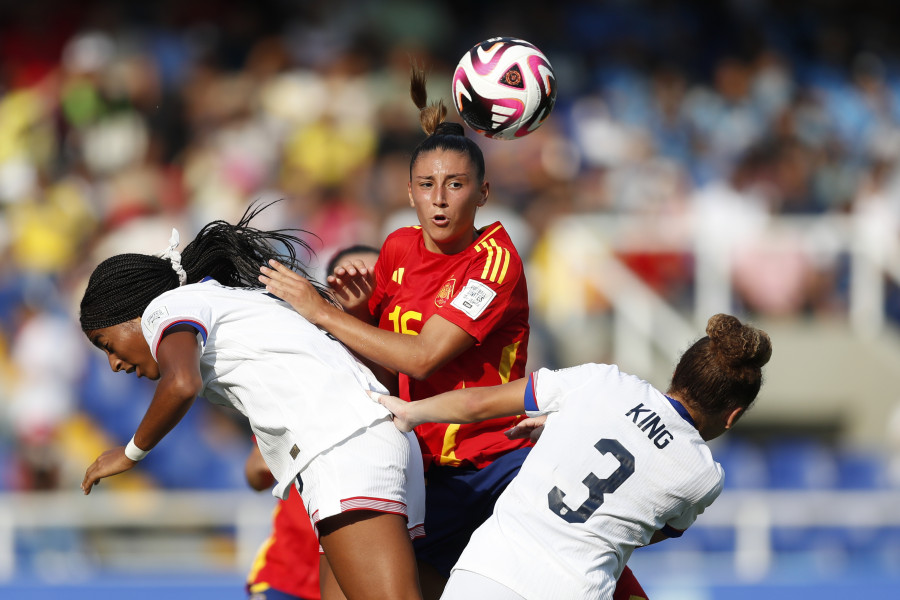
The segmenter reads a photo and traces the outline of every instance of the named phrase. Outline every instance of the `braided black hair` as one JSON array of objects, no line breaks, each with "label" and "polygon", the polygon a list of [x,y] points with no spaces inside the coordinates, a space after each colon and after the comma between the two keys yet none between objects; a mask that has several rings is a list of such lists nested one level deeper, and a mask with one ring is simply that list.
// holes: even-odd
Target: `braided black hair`
[{"label": "braided black hair", "polygon": [[[273,258],[309,279],[320,294],[333,304],[334,299],[324,286],[311,278],[306,267],[297,257],[297,246],[314,255],[308,243],[289,232],[294,231],[306,233],[301,230],[284,229],[264,231],[250,227],[249,222],[272,203],[249,207],[236,225],[220,220],[207,223],[182,252],[181,263],[187,275],[186,284],[195,283],[209,276],[225,286],[244,288],[259,288],[259,267]],[[92,273],[80,305],[80,321],[83,332],[111,326],[139,317],[154,298],[180,285],[178,276],[169,260],[151,255],[129,253],[114,256],[101,262]]]}]

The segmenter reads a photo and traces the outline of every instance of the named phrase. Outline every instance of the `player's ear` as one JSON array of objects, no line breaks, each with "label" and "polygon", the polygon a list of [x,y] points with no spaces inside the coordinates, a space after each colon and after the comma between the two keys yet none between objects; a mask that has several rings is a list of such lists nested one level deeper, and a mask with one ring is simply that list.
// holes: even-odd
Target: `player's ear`
[{"label": "player's ear", "polygon": [[411,207],[415,208],[415,205],[411,189],[411,181],[409,181],[407,186],[408,192],[409,203]]},{"label": "player's ear", "polygon": [[490,191],[490,187],[489,182],[486,181],[482,183],[480,191],[481,195],[480,199],[479,199],[476,204],[479,208],[485,205],[489,196]]},{"label": "player's ear", "polygon": [[730,430],[734,426],[745,411],[744,407],[737,407],[732,410],[727,417],[725,426],[726,430]]}]

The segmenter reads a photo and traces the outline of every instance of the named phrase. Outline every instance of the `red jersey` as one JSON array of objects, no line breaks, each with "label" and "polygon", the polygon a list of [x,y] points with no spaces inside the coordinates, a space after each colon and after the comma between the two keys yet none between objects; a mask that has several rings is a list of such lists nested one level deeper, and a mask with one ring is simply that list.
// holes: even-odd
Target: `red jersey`
[{"label": "red jersey", "polygon": [[613,597],[613,600],[648,600],[646,593],[632,572],[629,567],[625,566],[617,582]]},{"label": "red jersey", "polygon": [[[527,357],[529,304],[522,262],[506,231],[498,221],[480,230],[478,239],[458,254],[444,255],[427,251],[420,226],[403,227],[389,235],[382,247],[376,265],[376,287],[368,306],[382,329],[416,336],[430,316],[438,315],[463,329],[476,340],[475,346],[459,355],[425,380],[415,380],[401,373],[399,377],[399,395],[406,400],[416,400],[454,389],[496,385],[523,377]],[[481,469],[502,454],[530,444],[527,440],[509,440],[501,433],[516,423],[521,417],[508,417],[469,424],[425,424],[416,428],[426,467],[432,463],[454,466],[469,464]]]},{"label": "red jersey", "polygon": [[319,578],[319,543],[300,496],[295,487],[292,485],[288,499],[284,501],[279,500],[274,514],[272,531],[269,538],[262,545],[255,558],[247,580],[247,587],[250,592],[260,592],[270,589],[311,600],[320,599]]}]

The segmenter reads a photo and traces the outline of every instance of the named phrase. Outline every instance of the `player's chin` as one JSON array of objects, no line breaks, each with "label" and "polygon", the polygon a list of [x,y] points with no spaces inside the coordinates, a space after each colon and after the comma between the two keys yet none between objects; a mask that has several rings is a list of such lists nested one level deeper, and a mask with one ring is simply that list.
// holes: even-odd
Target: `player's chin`
[{"label": "player's chin", "polygon": [[466,231],[460,231],[452,221],[447,221],[448,225],[441,227],[431,227],[429,230],[429,234],[433,241],[440,244],[445,244],[454,243],[458,241],[466,235]]}]

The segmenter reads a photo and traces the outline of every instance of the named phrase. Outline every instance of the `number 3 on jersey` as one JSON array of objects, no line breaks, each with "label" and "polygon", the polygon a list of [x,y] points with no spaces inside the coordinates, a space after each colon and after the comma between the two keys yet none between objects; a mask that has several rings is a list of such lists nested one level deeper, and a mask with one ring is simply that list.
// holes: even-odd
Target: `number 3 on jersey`
[{"label": "number 3 on jersey", "polygon": [[587,500],[576,510],[569,508],[564,501],[565,493],[556,486],[548,493],[548,503],[550,510],[569,523],[583,523],[604,503],[604,494],[613,492],[621,486],[624,481],[634,473],[634,456],[629,452],[616,440],[603,438],[593,446],[602,454],[611,454],[616,458],[620,465],[609,477],[602,479],[598,478],[594,473],[589,473],[583,481],[584,485],[590,490]]},{"label": "number 3 on jersey", "polygon": [[407,311],[403,312],[400,306],[396,305],[392,311],[388,314],[388,318],[393,324],[395,333],[400,333],[412,335],[418,335],[418,332],[409,328],[408,324],[410,320],[421,322],[422,318],[422,313],[415,311]]}]

